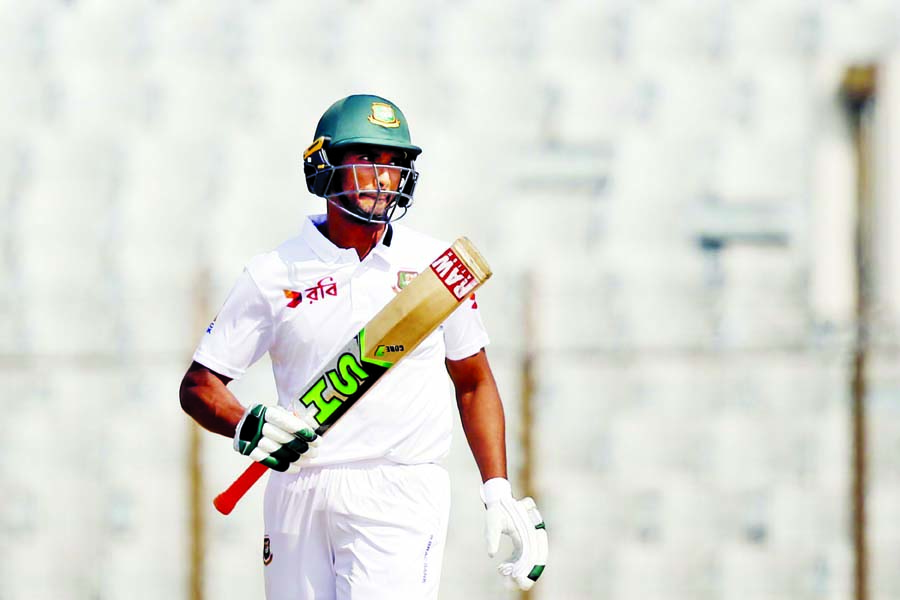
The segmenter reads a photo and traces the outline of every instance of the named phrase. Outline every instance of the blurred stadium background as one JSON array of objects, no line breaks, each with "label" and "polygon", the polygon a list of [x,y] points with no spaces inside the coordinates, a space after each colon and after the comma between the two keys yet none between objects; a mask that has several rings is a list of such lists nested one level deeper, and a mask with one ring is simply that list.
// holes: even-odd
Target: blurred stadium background
[{"label": "blurred stadium background", "polygon": [[[215,514],[209,500],[245,465],[224,439],[198,432],[180,410],[176,393],[193,348],[247,259],[297,232],[303,215],[323,209],[305,190],[299,159],[323,110],[345,94],[373,91],[401,105],[422,153],[421,182],[408,224],[448,239],[465,233],[483,249],[497,275],[478,297],[494,342],[488,350],[506,399],[514,489],[535,493],[549,526],[552,553],[548,571],[530,596],[549,600],[900,599],[900,174],[900,9],[894,0],[409,1],[5,1],[0,10],[0,303],[0,384],[4,421],[0,462],[0,599],[262,598],[261,489],[255,490],[228,519]],[[460,434],[448,462],[456,486],[441,597],[447,600],[510,598],[483,551],[477,471]],[[232,389],[246,402],[275,399],[265,359]]]}]

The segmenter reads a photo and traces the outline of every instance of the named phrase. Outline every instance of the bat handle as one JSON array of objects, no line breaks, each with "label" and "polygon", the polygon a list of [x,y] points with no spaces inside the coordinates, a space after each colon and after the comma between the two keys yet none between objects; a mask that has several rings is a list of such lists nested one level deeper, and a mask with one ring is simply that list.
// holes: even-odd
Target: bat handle
[{"label": "bat handle", "polygon": [[261,463],[257,462],[253,462],[247,468],[230,486],[216,497],[213,502],[216,509],[221,513],[225,515],[230,514],[237,503],[246,493],[269,469]]}]

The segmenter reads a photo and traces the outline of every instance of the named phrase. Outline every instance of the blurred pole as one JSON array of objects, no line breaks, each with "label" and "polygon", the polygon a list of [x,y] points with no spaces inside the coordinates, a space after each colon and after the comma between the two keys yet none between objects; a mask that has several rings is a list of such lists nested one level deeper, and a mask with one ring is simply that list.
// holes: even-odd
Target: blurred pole
[{"label": "blurred pole", "polygon": [[199,426],[192,421],[189,425],[189,449],[188,468],[190,480],[189,484],[190,538],[189,589],[189,599],[194,600],[203,600],[203,587],[204,557],[205,546],[204,542],[206,526],[202,508],[203,473],[200,460],[201,452],[201,431]]},{"label": "blurred pole", "polygon": [[872,115],[870,110],[876,89],[876,69],[873,64],[848,67],[842,83],[841,94],[850,125],[854,149],[856,173],[856,206],[855,239],[856,286],[855,303],[856,332],[853,353],[852,394],[852,451],[853,481],[852,485],[855,596],[856,600],[868,600],[868,563],[866,529],[867,449],[865,404],[866,392],[866,370],[869,341],[869,324],[872,258],[872,224],[871,171]]},{"label": "blurred pole", "polygon": [[[534,455],[533,440],[533,404],[536,385],[537,329],[535,321],[536,317],[536,277],[532,269],[524,273],[523,290],[523,349],[521,367],[521,413],[520,444],[522,459],[518,476],[523,496],[535,497],[533,474]],[[519,591],[520,600],[525,600],[531,596],[531,592]]]},{"label": "blurred pole", "polygon": [[[206,529],[205,511],[209,508],[204,501],[204,483],[202,459],[202,429],[191,419],[185,419],[188,423],[188,454],[187,461],[189,516],[190,529],[189,534],[189,580],[188,599],[193,600],[204,600],[205,549]],[[194,313],[194,331],[202,332],[209,324],[209,292],[211,281],[209,269],[204,267],[199,269],[194,279],[193,299]]]}]

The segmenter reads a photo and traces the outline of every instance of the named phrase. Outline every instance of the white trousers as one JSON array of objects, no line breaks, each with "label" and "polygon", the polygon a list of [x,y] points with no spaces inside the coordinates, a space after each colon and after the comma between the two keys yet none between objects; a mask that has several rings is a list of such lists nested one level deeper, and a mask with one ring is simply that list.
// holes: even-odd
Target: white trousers
[{"label": "white trousers", "polygon": [[267,600],[437,600],[450,506],[449,478],[445,468],[434,464],[402,465],[382,460],[331,466],[305,468],[296,476],[271,473],[265,496],[265,539],[263,552]]}]

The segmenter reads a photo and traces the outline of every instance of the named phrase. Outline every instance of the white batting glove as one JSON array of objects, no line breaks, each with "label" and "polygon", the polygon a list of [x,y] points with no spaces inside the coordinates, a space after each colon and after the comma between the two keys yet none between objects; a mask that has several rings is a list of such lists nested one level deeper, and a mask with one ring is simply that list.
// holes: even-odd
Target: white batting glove
[{"label": "white batting glove", "polygon": [[236,428],[233,445],[235,450],[272,469],[280,472],[295,473],[301,469],[298,460],[302,457],[314,457],[319,443],[315,428],[311,421],[295,415],[279,406],[268,406],[257,404],[246,411]]},{"label": "white batting glove", "polygon": [[499,565],[498,570],[501,575],[514,582],[522,590],[529,590],[541,575],[545,567],[548,555],[548,539],[543,520],[532,498],[528,497],[518,500],[513,498],[508,480],[501,478],[493,478],[482,484],[481,495],[487,509],[485,532],[489,556],[494,557],[499,550],[501,535],[508,535],[513,542],[514,552],[507,560]]}]

